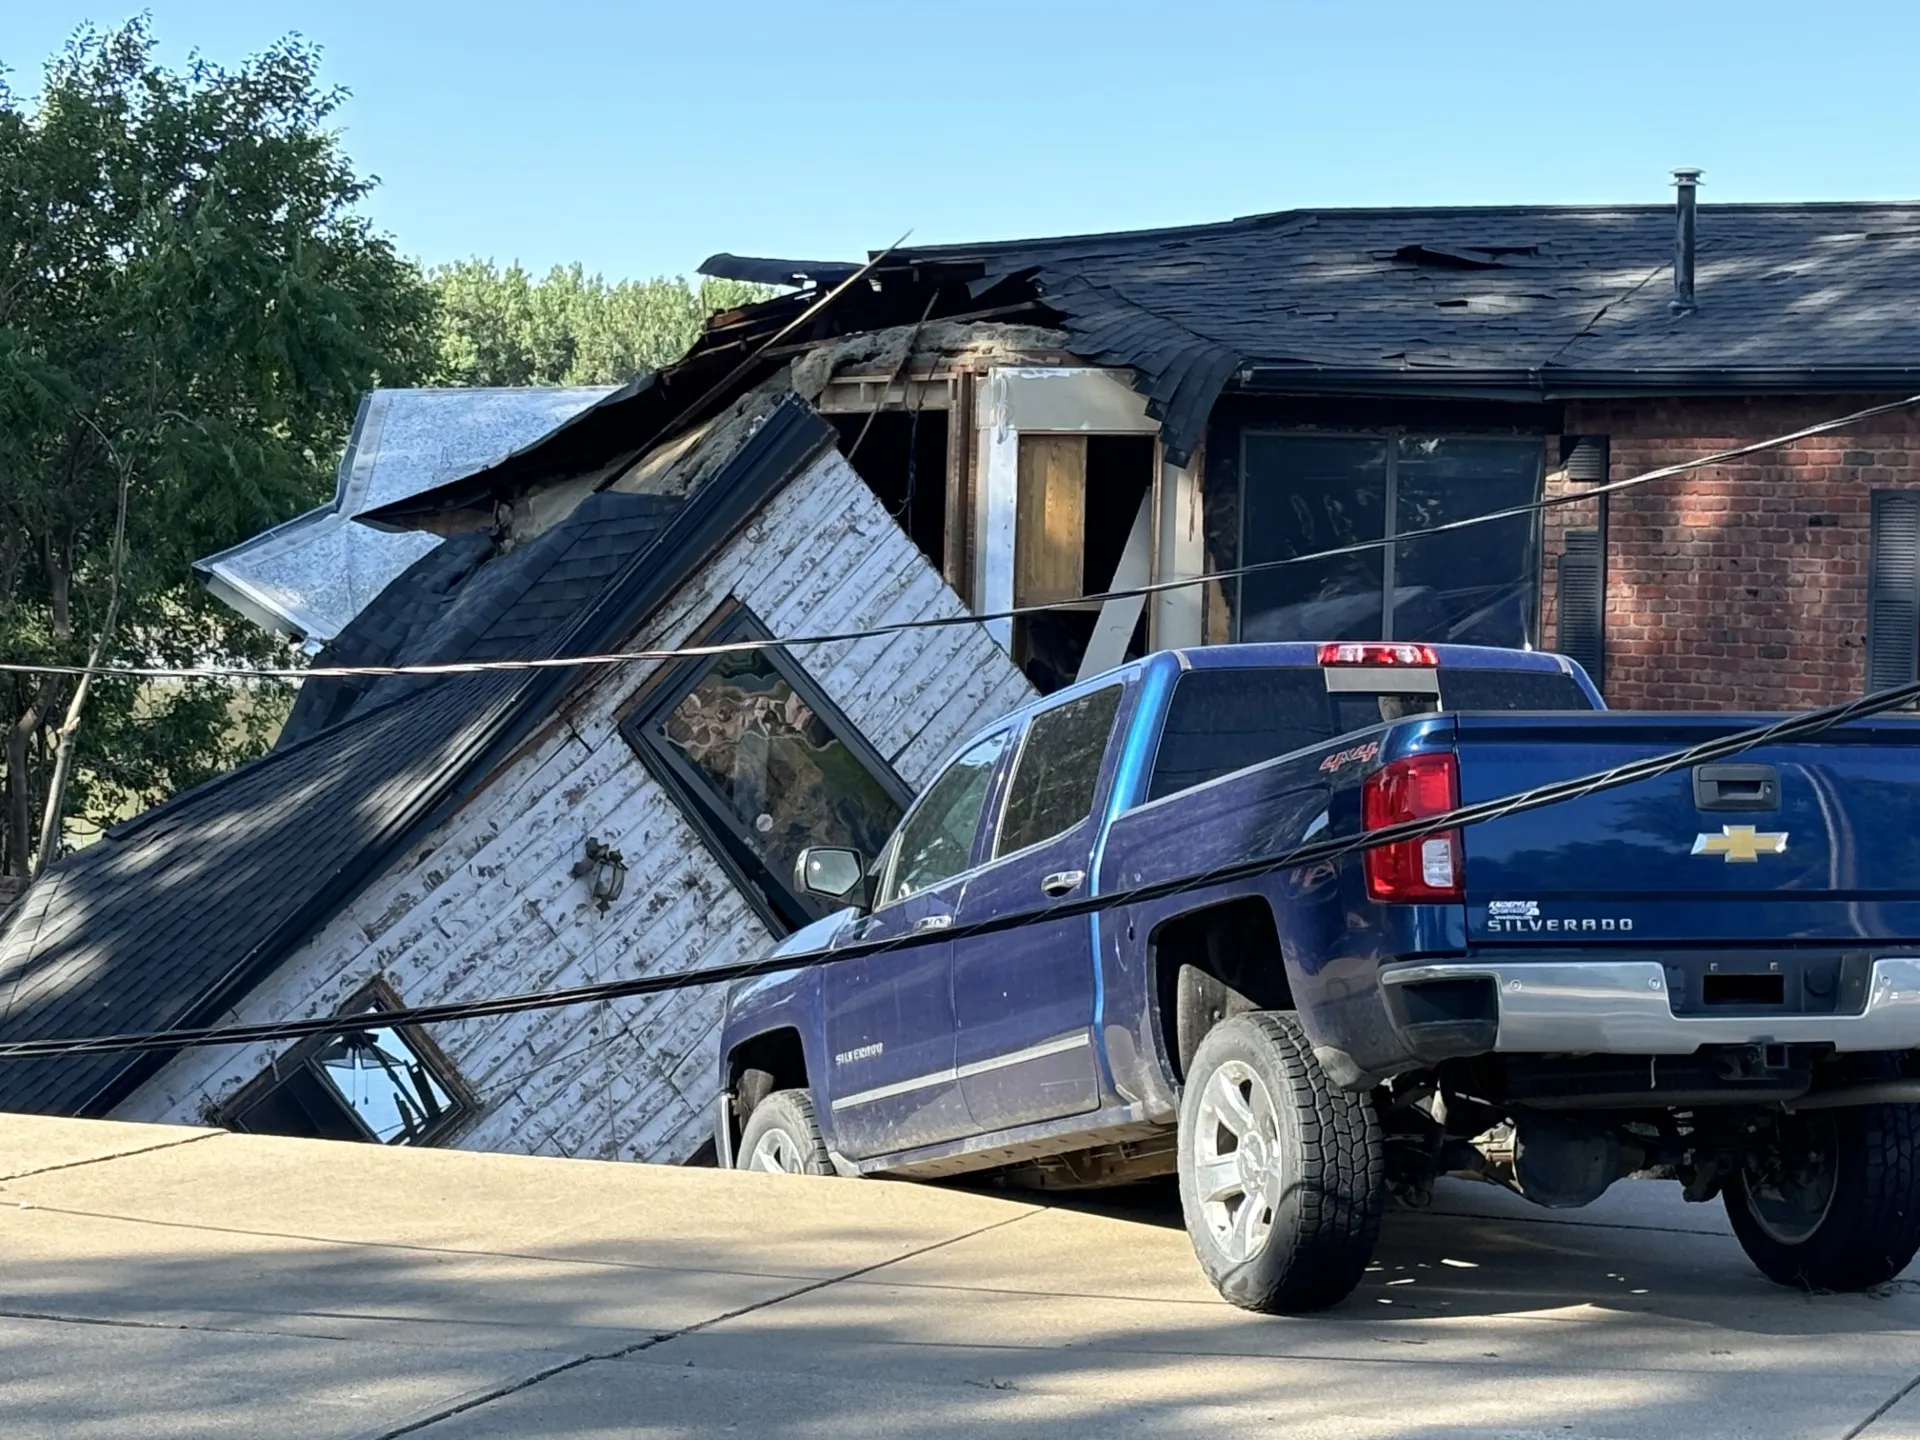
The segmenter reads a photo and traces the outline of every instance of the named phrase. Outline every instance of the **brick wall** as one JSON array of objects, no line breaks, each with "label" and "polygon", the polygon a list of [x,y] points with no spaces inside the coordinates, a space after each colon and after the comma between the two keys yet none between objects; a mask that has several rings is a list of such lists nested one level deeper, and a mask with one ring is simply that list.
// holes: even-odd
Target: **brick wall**
[{"label": "brick wall", "polygon": [[[1920,487],[1920,422],[1910,413],[1881,417],[1853,429],[1616,494],[1608,499],[1605,694],[1615,708],[1766,709],[1809,707],[1862,694],[1871,490]],[[1563,429],[1611,437],[1611,479],[1620,478],[1735,446],[1871,405],[1885,396],[1568,403]],[[1554,566],[1566,528],[1596,524],[1596,505],[1588,502],[1549,512],[1543,525],[1542,631],[1549,647],[1558,633]],[[1548,494],[1580,490],[1559,475],[1558,439],[1548,439]]]}]

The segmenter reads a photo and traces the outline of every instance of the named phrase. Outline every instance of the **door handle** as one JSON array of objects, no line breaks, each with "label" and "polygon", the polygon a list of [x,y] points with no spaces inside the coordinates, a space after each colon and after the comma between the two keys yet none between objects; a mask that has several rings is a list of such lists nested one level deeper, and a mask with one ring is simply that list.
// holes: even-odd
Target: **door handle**
[{"label": "door handle", "polygon": [[1708,764],[1695,767],[1692,772],[1693,791],[1696,808],[1705,811],[1770,811],[1779,808],[1781,795],[1778,767],[1768,764]]},{"label": "door handle", "polygon": [[1085,871],[1073,870],[1053,873],[1045,877],[1041,883],[1041,888],[1044,894],[1056,898],[1064,896],[1079,888],[1086,878]]},{"label": "door handle", "polygon": [[925,933],[947,929],[953,924],[952,914],[936,914],[922,917],[914,922],[913,933]]}]

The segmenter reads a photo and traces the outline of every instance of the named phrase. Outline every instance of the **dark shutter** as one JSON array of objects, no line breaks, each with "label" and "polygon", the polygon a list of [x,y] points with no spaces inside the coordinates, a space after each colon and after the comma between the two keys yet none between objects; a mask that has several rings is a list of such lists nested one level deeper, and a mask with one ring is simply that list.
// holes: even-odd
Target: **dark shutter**
[{"label": "dark shutter", "polygon": [[1872,494],[1867,651],[1867,691],[1873,692],[1913,682],[1920,653],[1920,493],[1878,490]]},{"label": "dark shutter", "polygon": [[1569,482],[1588,484],[1604,483],[1609,478],[1610,456],[1609,436],[1604,435],[1562,435],[1561,440],[1562,466]]},{"label": "dark shutter", "polygon": [[1596,685],[1601,685],[1604,649],[1604,560],[1599,529],[1589,528],[1568,530],[1564,537],[1564,550],[1558,560],[1558,650],[1584,667]]}]

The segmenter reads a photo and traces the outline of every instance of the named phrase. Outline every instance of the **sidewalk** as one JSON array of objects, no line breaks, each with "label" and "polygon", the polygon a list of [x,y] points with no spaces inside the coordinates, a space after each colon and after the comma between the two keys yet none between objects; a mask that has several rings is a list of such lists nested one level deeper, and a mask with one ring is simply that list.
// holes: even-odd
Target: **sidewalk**
[{"label": "sidewalk", "polygon": [[189,1130],[0,1116],[0,1432],[10,1437],[311,1436],[695,1436],[1173,1435],[1686,1437],[1920,1437],[1920,1359],[1920,1298],[1905,1281],[1881,1297],[1793,1295],[1758,1278],[1727,1233],[1718,1207],[1685,1207],[1672,1187],[1623,1184],[1592,1210],[1555,1216],[1483,1188],[1449,1188],[1434,1213],[1392,1216],[1377,1268],[1354,1299],[1326,1317],[1270,1321],[1231,1310],[1203,1283],[1162,1191],[1072,1208],[947,1189],[280,1140]]}]

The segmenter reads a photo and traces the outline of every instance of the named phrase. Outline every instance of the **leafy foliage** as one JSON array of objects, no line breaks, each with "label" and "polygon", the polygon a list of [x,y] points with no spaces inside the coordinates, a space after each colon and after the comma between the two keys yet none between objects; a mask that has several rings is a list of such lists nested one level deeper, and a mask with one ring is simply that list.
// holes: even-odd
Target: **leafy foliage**
[{"label": "leafy foliage", "polygon": [[[107,33],[84,31],[47,65],[42,93],[29,104],[0,84],[0,655],[21,662],[81,662],[103,620],[113,567],[110,542],[121,483],[126,482],[130,541],[108,661],[174,664],[259,661],[280,646],[218,605],[193,581],[189,563],[321,501],[360,392],[374,384],[412,383],[432,353],[433,296],[417,273],[357,211],[371,184],[353,171],[328,123],[343,94],[317,84],[317,52],[290,38],[230,71],[196,59],[181,74],[158,67],[143,20]],[[80,731],[68,813],[98,821],[129,803],[189,785],[261,749],[276,705],[271,695],[237,701],[230,687],[196,683],[141,688],[122,682],[95,686]],[[25,874],[69,681],[0,676],[6,735],[0,871]]]},{"label": "leafy foliage", "polygon": [[[145,20],[107,32],[83,31],[46,66],[41,93],[27,102],[0,83],[0,657],[21,663],[79,664],[106,627],[105,662],[153,665],[242,664],[287,658],[285,645],[215,603],[192,577],[191,563],[324,501],[360,393],[378,384],[509,385],[621,382],[684,354],[711,313],[767,297],[764,287],[676,278],[612,284],[573,265],[534,280],[523,268],[470,259],[423,276],[358,211],[373,182],[355,173],[330,125],[345,92],[318,84],[318,51],[291,37],[231,70],[195,58],[181,74],[158,66]],[[55,835],[82,833],[265,751],[291,699],[285,690],[196,681],[137,684],[98,681],[86,699]],[[28,874],[72,682],[60,677],[0,675],[1,875]],[[115,625],[106,626],[116,564],[111,537],[123,484],[129,521]]]},{"label": "leafy foliage", "polygon": [[769,288],[725,280],[703,279],[696,288],[680,277],[609,283],[599,275],[587,276],[580,265],[554,268],[537,282],[518,263],[502,269],[477,258],[437,268],[430,277],[439,307],[434,375],[439,384],[493,386],[620,383],[679,358],[692,345],[708,315],[769,297]]}]

